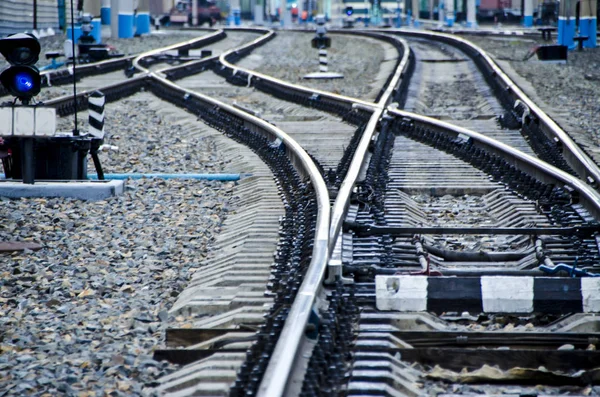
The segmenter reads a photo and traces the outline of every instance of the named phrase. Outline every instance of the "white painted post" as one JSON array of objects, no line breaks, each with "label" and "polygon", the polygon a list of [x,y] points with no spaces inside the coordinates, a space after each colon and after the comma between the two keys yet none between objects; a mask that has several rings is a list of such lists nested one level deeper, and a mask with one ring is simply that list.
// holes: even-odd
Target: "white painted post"
[{"label": "white painted post", "polygon": [[254,22],[255,24],[260,26],[264,25],[264,9],[262,4],[256,4],[254,10]]},{"label": "white painted post", "polygon": [[472,28],[477,27],[476,14],[476,7],[475,0],[467,0],[467,27],[468,27]]},{"label": "white painted post", "polygon": [[119,36],[119,0],[111,0],[110,14],[111,36],[113,38],[118,38]]},{"label": "white painted post", "polygon": [[138,6],[138,10],[135,23],[136,25],[136,34],[141,35],[150,33],[150,15],[149,0],[139,0]]},{"label": "white painted post", "polygon": [[102,0],[101,9],[101,21],[102,25],[110,25],[111,23],[111,0]]},{"label": "white painted post", "polygon": [[524,2],[524,12],[523,25],[526,27],[532,27],[533,25],[533,0],[523,0]]},{"label": "white painted post", "polygon": [[198,24],[198,4],[197,0],[192,0],[192,26],[197,26]]},{"label": "white painted post", "polygon": [[432,22],[434,19],[434,0],[429,0],[429,18]]},{"label": "white painted post", "polygon": [[414,28],[419,26],[419,22],[420,2],[419,0],[412,0],[412,5],[411,3],[412,9],[413,20],[413,24]]},{"label": "white painted post", "polygon": [[446,16],[445,21],[446,19],[446,24],[448,27],[452,27],[454,23],[454,0],[446,0]]}]

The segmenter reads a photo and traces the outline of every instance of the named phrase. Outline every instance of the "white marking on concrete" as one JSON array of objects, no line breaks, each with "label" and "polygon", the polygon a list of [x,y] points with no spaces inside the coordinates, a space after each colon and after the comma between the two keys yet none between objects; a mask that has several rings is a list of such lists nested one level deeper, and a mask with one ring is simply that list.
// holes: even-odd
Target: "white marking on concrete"
[{"label": "white marking on concrete", "polygon": [[0,196],[12,198],[33,197],[68,197],[83,200],[101,200],[124,193],[124,181],[117,180],[103,181],[79,181],[57,182],[37,181],[31,185],[9,180],[0,182]]},{"label": "white marking on concrete", "polygon": [[411,311],[427,311],[427,294],[428,280],[426,276],[376,276],[376,304],[378,310],[393,310],[406,312]]},{"label": "white marking on concrete", "polygon": [[482,298],[482,304],[484,312],[493,313],[528,313],[533,312],[533,306],[534,290],[533,292],[534,281],[532,277],[523,277],[485,276],[480,278]]},{"label": "white marking on concrete", "polygon": [[600,312],[600,277],[585,277],[581,279],[581,288],[582,302],[583,312]]}]

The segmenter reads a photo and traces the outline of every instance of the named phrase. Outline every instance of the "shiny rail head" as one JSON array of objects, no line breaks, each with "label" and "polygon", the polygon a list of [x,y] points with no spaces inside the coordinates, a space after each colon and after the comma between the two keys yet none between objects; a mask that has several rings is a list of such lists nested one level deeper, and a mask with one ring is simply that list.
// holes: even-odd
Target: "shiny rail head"
[{"label": "shiny rail head", "polygon": [[465,39],[450,34],[435,32],[395,30],[394,34],[445,41],[452,45],[463,47],[475,52],[477,57],[484,61],[492,72],[494,79],[504,86],[506,91],[512,95],[514,101],[519,101],[525,105],[530,111],[530,117],[533,117],[539,121],[540,128],[548,135],[553,136],[562,146],[563,153],[565,158],[571,167],[576,170],[581,179],[598,190],[600,190],[600,169],[594,162],[556,122],[551,118],[528,97],[521,89],[496,63],[484,50],[475,44]]}]

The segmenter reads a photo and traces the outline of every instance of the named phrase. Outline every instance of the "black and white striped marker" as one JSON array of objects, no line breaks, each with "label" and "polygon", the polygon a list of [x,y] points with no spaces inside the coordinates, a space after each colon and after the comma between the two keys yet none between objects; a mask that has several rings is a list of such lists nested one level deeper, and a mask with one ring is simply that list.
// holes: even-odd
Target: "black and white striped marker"
[{"label": "black and white striped marker", "polygon": [[104,180],[104,175],[98,154],[99,149],[103,142],[104,136],[104,119],[105,115],[104,111],[105,105],[105,97],[103,93],[99,91],[94,91],[88,98],[89,122],[88,134],[92,137],[91,143],[90,154],[92,157],[97,173],[99,180]]},{"label": "black and white striped marker", "polygon": [[578,312],[592,313],[600,312],[600,277],[569,278],[563,277],[522,277],[500,276],[465,277],[436,277],[400,275],[396,276],[376,276],[376,305],[379,310],[390,311],[413,312],[425,311],[438,313],[445,312],[494,313],[527,313],[540,312],[552,314],[562,314]]},{"label": "black and white striped marker", "polygon": [[328,49],[323,48],[319,48],[319,71],[322,72],[328,72],[327,50]]},{"label": "black and white striped marker", "polygon": [[89,117],[89,128],[88,132],[93,138],[100,139],[104,139],[104,117],[105,97],[103,93],[99,91],[95,91],[91,93],[88,99]]}]

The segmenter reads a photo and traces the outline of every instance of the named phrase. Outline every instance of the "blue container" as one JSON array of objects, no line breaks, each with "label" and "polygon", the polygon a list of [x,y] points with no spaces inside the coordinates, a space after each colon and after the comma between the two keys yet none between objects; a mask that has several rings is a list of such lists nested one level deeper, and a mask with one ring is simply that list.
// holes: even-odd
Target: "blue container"
[{"label": "blue container", "polygon": [[150,17],[149,13],[138,13],[136,19],[137,24],[136,29],[136,33],[140,35],[142,34],[146,34],[150,33]]},{"label": "blue container", "polygon": [[236,8],[232,10],[233,15],[234,23],[236,26],[240,26],[241,24],[241,10],[238,8]]},{"label": "blue container", "polygon": [[118,38],[134,38],[134,13],[121,14],[121,12],[118,16]]},{"label": "blue container", "polygon": [[527,16],[524,16],[523,23],[524,26],[527,27],[532,27],[533,25],[533,16],[531,15]]},{"label": "blue container", "polygon": [[75,34],[73,38],[73,34],[71,26],[67,27],[67,37],[68,39],[73,41],[73,42],[77,43],[77,41],[82,34],[81,30],[81,26],[77,25],[75,25]]},{"label": "blue container", "polygon": [[101,10],[101,21],[102,25],[110,25],[111,23],[111,8],[109,7],[102,7]]}]

